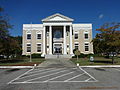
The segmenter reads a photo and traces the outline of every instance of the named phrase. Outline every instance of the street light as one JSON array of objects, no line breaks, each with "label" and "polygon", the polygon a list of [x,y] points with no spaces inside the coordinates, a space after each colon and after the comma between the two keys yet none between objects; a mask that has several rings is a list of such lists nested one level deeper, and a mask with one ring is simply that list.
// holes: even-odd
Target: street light
[{"label": "street light", "polygon": [[[32,54],[31,56],[32,52],[31,53],[32,49],[32,32],[31,35],[31,40],[30,41],[31,45],[30,56],[30,62],[32,62]],[[31,23],[31,33],[32,31],[32,21]]]}]

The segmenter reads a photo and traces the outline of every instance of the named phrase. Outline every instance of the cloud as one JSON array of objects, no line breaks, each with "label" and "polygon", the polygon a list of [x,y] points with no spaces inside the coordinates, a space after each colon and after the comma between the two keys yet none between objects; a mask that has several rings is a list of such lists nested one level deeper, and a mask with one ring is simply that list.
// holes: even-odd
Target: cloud
[{"label": "cloud", "polygon": [[104,17],[103,13],[102,15],[101,13],[98,18],[101,19]]}]

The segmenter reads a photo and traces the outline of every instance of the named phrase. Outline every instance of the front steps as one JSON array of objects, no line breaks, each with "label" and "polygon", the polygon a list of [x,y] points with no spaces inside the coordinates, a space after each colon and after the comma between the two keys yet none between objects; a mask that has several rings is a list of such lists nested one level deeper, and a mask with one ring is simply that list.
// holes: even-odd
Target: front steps
[{"label": "front steps", "polygon": [[45,59],[54,59],[61,58],[68,59],[72,58],[72,55],[53,55],[47,54],[46,56],[45,54]]}]

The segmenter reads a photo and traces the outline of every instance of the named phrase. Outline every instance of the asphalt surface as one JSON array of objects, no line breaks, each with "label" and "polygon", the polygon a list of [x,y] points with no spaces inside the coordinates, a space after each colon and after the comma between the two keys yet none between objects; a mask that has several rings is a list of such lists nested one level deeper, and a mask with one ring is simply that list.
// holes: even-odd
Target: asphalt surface
[{"label": "asphalt surface", "polygon": [[0,69],[0,90],[120,90],[120,68],[85,68],[77,67],[69,61],[59,60],[58,61],[52,60],[53,64],[49,61],[45,63],[44,63],[37,68],[31,69]]},{"label": "asphalt surface", "polygon": [[[30,71],[29,70],[31,69],[1,69],[0,72],[0,90],[120,90],[120,68],[36,68],[38,69],[34,69]],[[82,71],[83,70],[85,71]],[[92,76],[89,76],[90,75]]]}]

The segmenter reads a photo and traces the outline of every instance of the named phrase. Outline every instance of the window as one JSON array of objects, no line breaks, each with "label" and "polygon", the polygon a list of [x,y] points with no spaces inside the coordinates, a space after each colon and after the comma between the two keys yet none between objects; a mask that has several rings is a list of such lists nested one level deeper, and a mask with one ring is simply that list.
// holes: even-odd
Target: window
[{"label": "window", "polygon": [[27,44],[27,52],[31,52],[31,44]]},{"label": "window", "polygon": [[27,34],[27,39],[31,39],[31,34]]},{"label": "window", "polygon": [[67,48],[69,48],[69,45],[67,45]]},{"label": "window", "polygon": [[88,34],[84,34],[85,39],[88,39]]},{"label": "window", "polygon": [[85,43],[85,51],[89,51],[89,44],[87,43]]},{"label": "window", "polygon": [[37,52],[41,52],[41,44],[37,44]]},{"label": "window", "polygon": [[67,33],[66,31],[68,37],[69,33],[67,30]]},{"label": "window", "polygon": [[66,26],[66,33],[68,37],[69,34],[70,26]]},{"label": "window", "polygon": [[47,32],[47,37],[49,37],[49,32]]},{"label": "window", "polygon": [[78,39],[78,34],[76,33],[74,38],[77,39]]},{"label": "window", "polygon": [[79,49],[79,44],[77,42],[75,45],[75,49]]},{"label": "window", "polygon": [[37,39],[41,39],[41,34],[37,34]]}]

